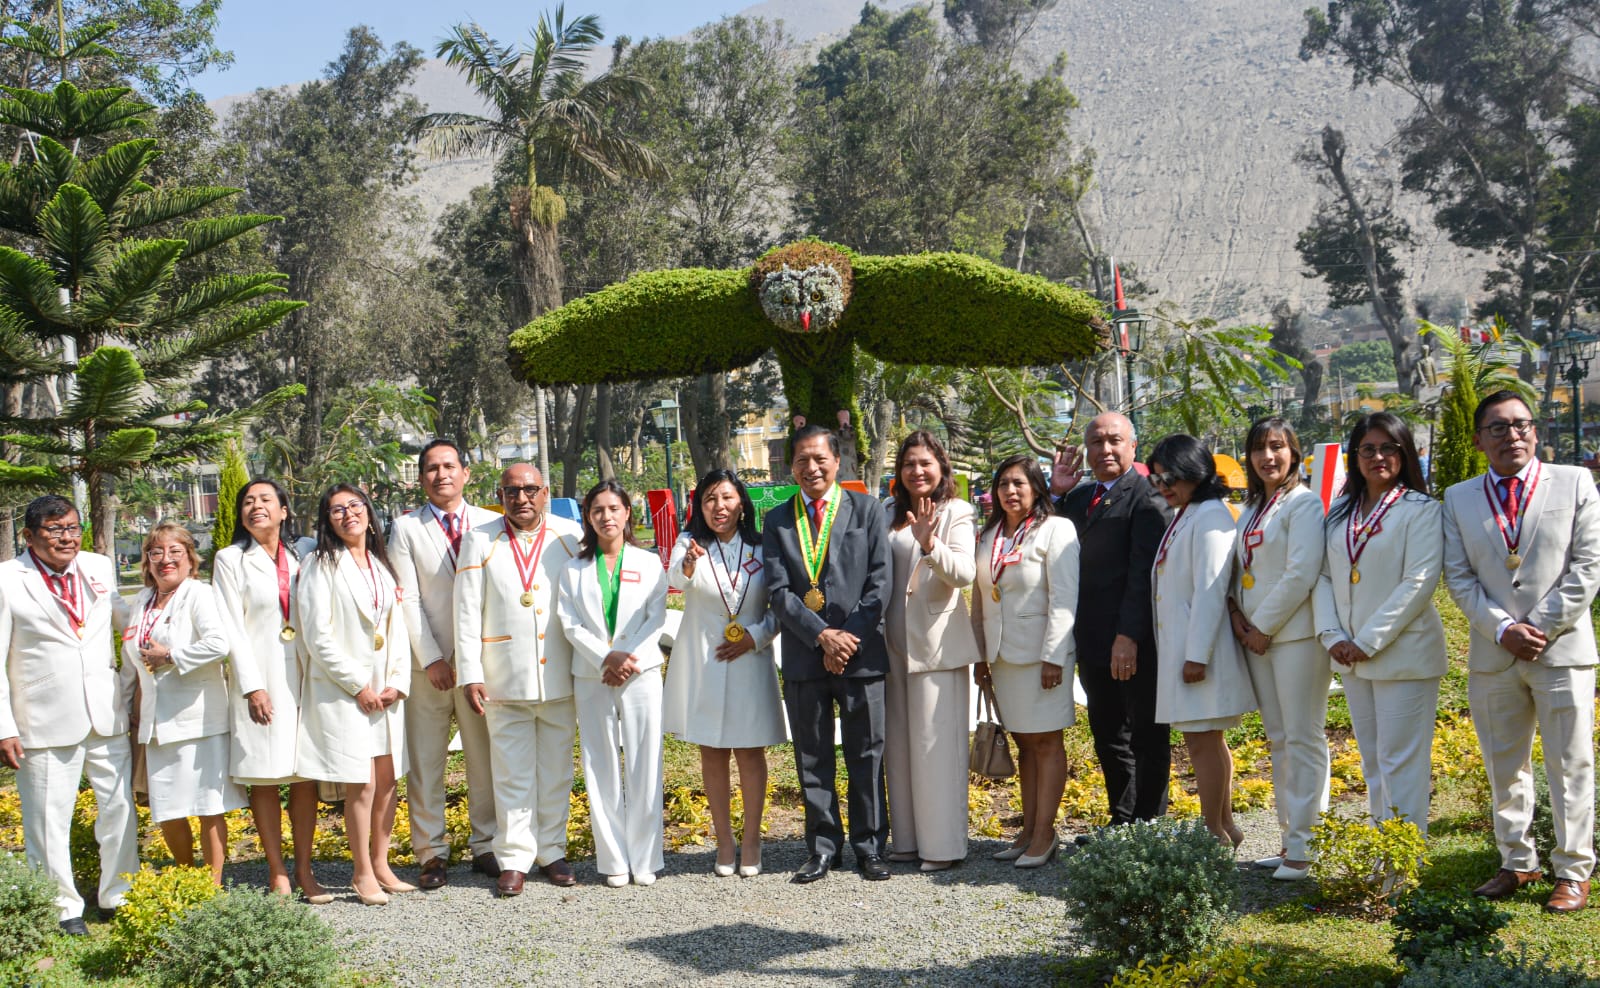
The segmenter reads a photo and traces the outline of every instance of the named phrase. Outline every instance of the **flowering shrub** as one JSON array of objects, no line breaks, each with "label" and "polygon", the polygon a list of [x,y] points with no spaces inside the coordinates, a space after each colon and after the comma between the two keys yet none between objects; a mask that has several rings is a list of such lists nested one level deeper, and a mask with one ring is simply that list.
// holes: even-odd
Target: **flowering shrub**
[{"label": "flowering shrub", "polygon": [[566,856],[569,861],[585,860],[594,856],[594,846],[588,802],[585,796],[575,792],[569,795],[569,815],[567,827],[567,837]]},{"label": "flowering shrub", "polygon": [[39,949],[56,930],[59,913],[54,901],[57,891],[55,883],[48,875],[28,862],[22,855],[0,850],[0,963],[8,962],[28,955]]},{"label": "flowering shrub", "polygon": [[1420,870],[1426,859],[1426,841],[1415,824],[1397,817],[1374,823],[1369,814],[1357,819],[1326,812],[1311,833],[1312,875],[1325,902],[1335,906],[1376,915],[1388,912],[1392,903],[1417,885]]},{"label": "flowering shrub", "polygon": [[121,971],[131,972],[146,959],[157,952],[166,931],[189,911],[218,895],[220,891],[213,882],[208,869],[197,867],[169,867],[157,873],[146,864],[132,878],[131,887],[111,924],[110,943]]},{"label": "flowering shrub", "polygon": [[1132,967],[1123,967],[1111,982],[1110,988],[1254,988],[1265,971],[1265,962],[1252,952],[1240,947],[1204,953],[1187,960],[1164,958],[1158,963],[1144,959]]}]

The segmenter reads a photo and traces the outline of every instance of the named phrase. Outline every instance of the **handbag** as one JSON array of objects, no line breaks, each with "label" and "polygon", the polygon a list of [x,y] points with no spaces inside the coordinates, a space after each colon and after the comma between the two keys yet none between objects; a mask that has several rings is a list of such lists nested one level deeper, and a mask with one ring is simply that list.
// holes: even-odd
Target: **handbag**
[{"label": "handbag", "polygon": [[979,719],[972,736],[969,769],[971,773],[996,780],[1006,780],[1016,774],[1016,767],[1010,749],[1006,732],[1001,722],[996,698],[991,684],[984,684],[980,686]]}]

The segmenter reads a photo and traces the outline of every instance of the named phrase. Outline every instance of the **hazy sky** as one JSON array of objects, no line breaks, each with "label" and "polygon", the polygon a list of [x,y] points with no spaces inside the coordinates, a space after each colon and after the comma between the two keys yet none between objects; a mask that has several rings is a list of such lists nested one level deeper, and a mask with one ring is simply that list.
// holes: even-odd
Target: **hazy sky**
[{"label": "hazy sky", "polygon": [[[505,0],[274,0],[224,0],[216,33],[217,47],[234,52],[235,64],[225,72],[209,72],[194,83],[207,99],[315,78],[338,53],[349,28],[360,23],[370,25],[384,42],[408,41],[431,57],[436,44],[454,22],[476,21],[498,40],[509,43],[526,39],[541,10],[553,10],[556,4],[516,3]],[[569,19],[589,12],[597,15],[608,40],[621,33],[638,38],[661,35],[673,36],[751,5],[755,0],[579,0],[566,6]]]}]

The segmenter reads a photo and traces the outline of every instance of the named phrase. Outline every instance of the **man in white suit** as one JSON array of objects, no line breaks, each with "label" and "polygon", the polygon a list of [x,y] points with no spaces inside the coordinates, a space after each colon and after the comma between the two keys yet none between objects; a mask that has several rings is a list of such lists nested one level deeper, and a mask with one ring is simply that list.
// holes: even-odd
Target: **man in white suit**
[{"label": "man in white suit", "polygon": [[570,646],[556,619],[557,586],[563,568],[578,552],[581,530],[572,522],[547,514],[549,493],[537,468],[517,463],[503,471],[498,491],[505,515],[471,531],[463,542],[454,589],[457,674],[468,705],[488,724],[497,823],[494,853],[501,870],[496,886],[502,897],[520,895],[527,875],[536,865],[552,884],[565,887],[576,884],[565,854],[576,723]]},{"label": "man in white suit", "polygon": [[1600,497],[1587,470],[1538,462],[1535,424],[1527,404],[1512,391],[1498,391],[1481,400],[1474,415],[1475,443],[1489,458],[1488,474],[1451,486],[1444,497],[1445,577],[1449,591],[1471,622],[1469,702],[1493,793],[1493,819],[1502,868],[1474,894],[1501,900],[1541,877],[1539,858],[1530,833],[1534,802],[1530,754],[1536,725],[1543,738],[1556,842],[1551,854],[1555,886],[1544,908],[1555,913],[1585,909],[1595,856],[1593,848],[1594,796],[1592,730],[1597,651],[1589,607],[1600,585]]},{"label": "man in white suit", "polygon": [[493,512],[467,504],[462,493],[471,476],[458,447],[449,439],[435,439],[425,446],[419,457],[419,479],[428,502],[397,520],[387,548],[401,587],[414,659],[413,689],[405,705],[408,757],[407,793],[415,854],[422,865],[418,886],[429,891],[446,885],[450,847],[445,824],[446,793],[445,778],[452,717],[458,725],[466,765],[472,868],[492,878],[500,873],[492,851],[496,818],[490,762],[488,729],[483,718],[472,712],[456,681],[453,586],[460,548],[466,532],[500,517]]},{"label": "man in white suit", "polygon": [[26,856],[57,881],[61,929],[72,936],[88,935],[82,918],[83,902],[74,885],[69,833],[80,779],[86,771],[98,805],[95,832],[100,851],[99,907],[103,910],[118,908],[130,886],[126,875],[139,867],[129,739],[129,692],[116,666],[111,625],[117,582],[114,564],[105,556],[80,552],[81,530],[78,513],[67,499],[47,494],[26,507],[23,534],[28,550],[20,557],[0,564],[0,649],[4,649],[6,676],[0,679],[0,762],[17,771]]}]

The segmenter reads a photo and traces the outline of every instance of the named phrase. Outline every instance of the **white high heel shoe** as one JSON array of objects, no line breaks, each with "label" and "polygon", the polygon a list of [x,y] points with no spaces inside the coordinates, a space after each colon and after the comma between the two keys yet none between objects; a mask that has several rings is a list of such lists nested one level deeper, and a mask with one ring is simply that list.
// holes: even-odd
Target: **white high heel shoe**
[{"label": "white high heel shoe", "polygon": [[753,864],[741,864],[738,869],[739,876],[743,878],[750,878],[755,877],[761,873],[761,856],[758,851]]},{"label": "white high heel shoe", "polygon": [[1053,838],[1049,848],[1043,855],[1033,856],[1024,854],[1015,859],[1014,867],[1021,869],[1033,869],[1041,867],[1050,862],[1055,856],[1059,847],[1059,838]]}]

